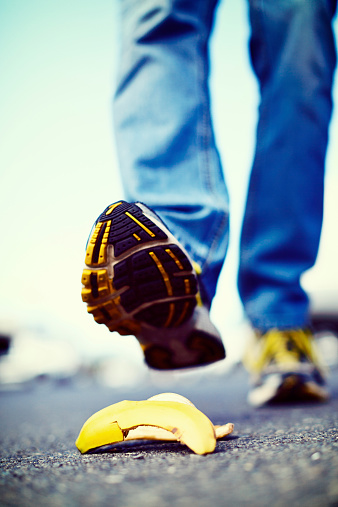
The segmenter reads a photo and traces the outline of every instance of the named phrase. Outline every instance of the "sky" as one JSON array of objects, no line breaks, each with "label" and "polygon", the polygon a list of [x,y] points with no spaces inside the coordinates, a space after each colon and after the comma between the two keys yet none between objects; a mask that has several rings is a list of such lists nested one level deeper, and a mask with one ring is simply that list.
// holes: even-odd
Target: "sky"
[{"label": "sky", "polygon": [[[0,0],[0,60],[1,74],[0,115],[1,261],[0,331],[13,330],[27,326],[56,334],[94,354],[98,346],[103,347],[113,338],[105,328],[94,323],[81,300],[81,279],[86,241],[93,222],[105,207],[123,196],[119,174],[112,125],[112,102],[118,58],[119,40],[118,0]],[[246,0],[227,0],[220,4],[211,44],[211,72],[210,83],[215,130],[231,198],[232,232],[228,257],[220,279],[218,294],[212,309],[213,319],[223,334],[228,350],[240,343],[242,312],[235,285],[240,223],[248,176],[254,148],[258,98],[256,82],[250,67],[247,48],[249,32]],[[304,285],[312,292],[338,288],[338,245],[336,232],[338,171],[338,119],[335,113],[331,126],[327,166],[324,228],[317,266],[304,277]],[[115,343],[133,347],[136,356],[139,352],[132,339],[114,337]],[[338,104],[337,79],[333,95]],[[337,18],[334,31],[338,33]]]}]

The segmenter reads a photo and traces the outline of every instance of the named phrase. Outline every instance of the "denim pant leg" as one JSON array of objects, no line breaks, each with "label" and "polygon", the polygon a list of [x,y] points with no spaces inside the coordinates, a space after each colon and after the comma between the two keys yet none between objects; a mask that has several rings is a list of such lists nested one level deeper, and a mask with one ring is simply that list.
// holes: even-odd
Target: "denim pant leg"
[{"label": "denim pant leg", "polygon": [[208,58],[208,41],[212,25],[216,0],[121,0],[122,47],[117,88],[114,103],[114,117],[118,155],[126,199],[143,202],[156,211],[175,235],[184,245],[194,260],[200,263],[203,271],[202,278],[206,299],[209,303],[214,295],[217,279],[225,256],[228,239],[228,196],[215,143],[211,121],[208,82],[209,65]]},{"label": "denim pant leg", "polygon": [[306,326],[308,322],[308,299],[300,284],[301,274],[314,264],[318,249],[322,222],[324,165],[328,138],[328,128],[332,107],[332,83],[336,60],[336,54],[332,26],[332,20],[336,6],[336,0],[250,0],[250,16],[252,31],[250,46],[253,67],[258,77],[261,95],[257,133],[257,144],[250,182],[241,240],[241,252],[238,283],[241,297],[247,314],[254,327],[264,331],[272,327],[288,328]]}]

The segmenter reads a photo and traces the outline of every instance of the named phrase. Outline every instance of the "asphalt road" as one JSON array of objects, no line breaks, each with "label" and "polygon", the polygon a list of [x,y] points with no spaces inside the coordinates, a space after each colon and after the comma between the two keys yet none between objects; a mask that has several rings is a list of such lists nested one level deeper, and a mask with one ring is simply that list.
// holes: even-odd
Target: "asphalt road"
[{"label": "asphalt road", "polygon": [[[295,405],[257,409],[250,408],[246,402],[247,377],[239,367],[231,373],[210,377],[204,372],[192,380],[184,376],[157,380],[155,375],[146,385],[117,390],[90,383],[77,382],[59,386],[46,381],[28,390],[0,393],[1,460],[0,465],[0,505],[20,507],[114,506],[124,507],[139,506],[176,506],[180,507],[231,506],[338,506],[338,371],[331,372],[330,381],[332,395],[330,403],[317,405]],[[112,452],[82,456],[73,444],[83,423],[94,412],[108,405],[124,399],[144,399],[158,392],[173,391],[189,397],[215,424],[233,422],[236,428],[232,437],[218,442],[215,453],[199,457],[179,443],[122,443]]]}]

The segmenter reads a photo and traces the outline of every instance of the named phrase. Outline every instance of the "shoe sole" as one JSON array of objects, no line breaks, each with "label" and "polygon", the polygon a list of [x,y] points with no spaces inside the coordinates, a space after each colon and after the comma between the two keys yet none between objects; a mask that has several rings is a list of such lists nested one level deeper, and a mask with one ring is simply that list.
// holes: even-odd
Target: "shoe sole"
[{"label": "shoe sole", "polygon": [[257,407],[269,404],[269,405],[291,403],[300,403],[323,402],[327,401],[329,397],[328,393],[325,387],[318,384],[310,375],[306,375],[295,372],[291,372],[286,374],[280,374],[278,382],[263,384],[252,389],[249,394],[248,399],[250,404]]},{"label": "shoe sole", "polygon": [[325,388],[317,384],[313,379],[296,374],[289,374],[283,378],[283,382],[276,394],[270,401],[271,404],[276,404],[288,402],[325,402],[328,398],[328,394]]},{"label": "shoe sole", "polygon": [[[219,341],[207,333],[199,332],[184,336],[184,348],[193,352],[183,363],[173,359],[174,354],[170,331],[184,326],[191,319],[197,303],[198,283],[196,274],[187,255],[176,240],[161,222],[139,206],[122,201],[107,207],[98,219],[87,244],[85,262],[86,266],[82,275],[82,300],[88,305],[87,311],[92,314],[96,322],[107,326],[110,331],[116,331],[122,335],[133,335],[138,338],[143,349],[148,366],[158,369],[173,369],[213,362],[224,357],[224,348],[221,354]],[[143,332],[150,329],[162,333],[162,341],[154,343],[142,340]]]}]

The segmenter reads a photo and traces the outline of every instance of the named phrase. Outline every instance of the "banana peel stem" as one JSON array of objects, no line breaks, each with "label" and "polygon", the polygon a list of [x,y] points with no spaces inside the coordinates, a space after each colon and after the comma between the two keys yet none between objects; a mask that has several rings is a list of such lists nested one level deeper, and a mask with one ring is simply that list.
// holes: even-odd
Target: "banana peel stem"
[{"label": "banana peel stem", "polygon": [[215,430],[216,438],[218,440],[224,438],[232,433],[234,429],[234,424],[232,423],[228,423],[224,425],[218,425],[214,426]]}]

